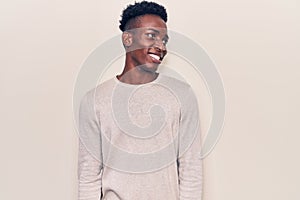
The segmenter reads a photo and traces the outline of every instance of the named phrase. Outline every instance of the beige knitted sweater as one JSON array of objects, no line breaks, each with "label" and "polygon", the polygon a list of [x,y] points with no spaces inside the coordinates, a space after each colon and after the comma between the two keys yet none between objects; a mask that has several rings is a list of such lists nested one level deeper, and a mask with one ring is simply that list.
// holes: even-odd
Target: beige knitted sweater
[{"label": "beige knitted sweater", "polygon": [[78,160],[79,200],[202,200],[202,175],[201,144],[199,126],[198,104],[191,87],[187,84],[176,79],[159,74],[158,78],[149,83],[138,85],[122,83],[115,77],[101,84],[86,94],[81,102],[79,117],[79,133],[80,139]]}]

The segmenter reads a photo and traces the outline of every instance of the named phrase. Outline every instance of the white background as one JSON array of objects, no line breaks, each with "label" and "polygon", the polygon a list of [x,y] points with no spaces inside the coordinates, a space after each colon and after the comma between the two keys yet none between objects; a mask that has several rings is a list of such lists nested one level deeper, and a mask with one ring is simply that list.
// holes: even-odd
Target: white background
[{"label": "white background", "polygon": [[[215,149],[206,160],[205,200],[249,200],[258,199],[265,200],[300,199],[299,189],[300,183],[299,135],[300,91],[300,38],[300,3],[296,0],[216,0],[208,1],[200,0],[168,1],[159,1],[167,7],[169,15],[168,28],[184,34],[203,46],[216,64],[223,78],[227,100],[226,105],[226,118],[223,134]],[[118,29],[119,16],[123,8],[134,1],[90,1],[66,0],[62,1],[38,0],[13,0],[0,3],[0,97],[1,101],[0,128],[1,137],[0,142],[0,199],[11,200],[22,199],[41,200],[74,200],[77,196],[77,135],[73,123],[72,100],[73,87],[82,62],[95,47],[115,35],[120,33]]]}]

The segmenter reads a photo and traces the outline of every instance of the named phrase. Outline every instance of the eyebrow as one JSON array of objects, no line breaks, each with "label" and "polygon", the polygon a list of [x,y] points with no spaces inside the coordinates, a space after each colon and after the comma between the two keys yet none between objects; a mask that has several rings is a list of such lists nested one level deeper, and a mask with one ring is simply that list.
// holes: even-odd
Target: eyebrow
[{"label": "eyebrow", "polygon": [[[153,31],[158,34],[161,32],[157,30],[152,28],[148,28],[147,30],[149,30]],[[167,33],[164,38],[169,39],[169,37]]]}]

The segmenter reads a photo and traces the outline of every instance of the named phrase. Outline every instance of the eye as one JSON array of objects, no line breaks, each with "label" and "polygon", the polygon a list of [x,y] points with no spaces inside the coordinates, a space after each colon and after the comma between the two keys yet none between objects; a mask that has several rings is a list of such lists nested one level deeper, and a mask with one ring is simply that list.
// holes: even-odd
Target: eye
[{"label": "eye", "polygon": [[153,33],[146,33],[146,36],[151,39],[155,39],[156,35]]},{"label": "eye", "polygon": [[168,42],[168,39],[163,39],[162,41],[165,46]]}]

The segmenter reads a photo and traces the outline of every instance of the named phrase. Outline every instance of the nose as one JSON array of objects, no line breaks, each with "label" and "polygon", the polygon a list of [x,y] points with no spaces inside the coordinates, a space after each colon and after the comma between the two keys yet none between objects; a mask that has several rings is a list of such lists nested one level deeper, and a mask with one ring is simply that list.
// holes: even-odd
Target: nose
[{"label": "nose", "polygon": [[158,39],[155,41],[154,47],[157,48],[155,49],[161,52],[165,52],[164,53],[167,51],[166,46],[163,41],[164,40]]}]

